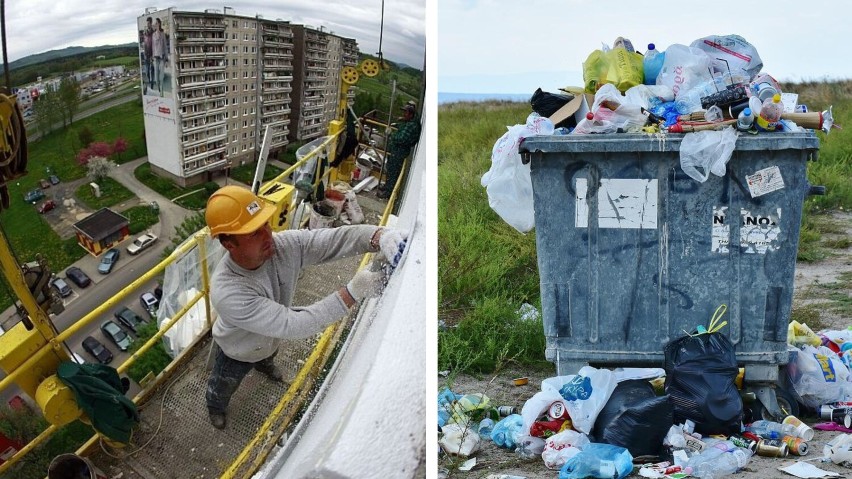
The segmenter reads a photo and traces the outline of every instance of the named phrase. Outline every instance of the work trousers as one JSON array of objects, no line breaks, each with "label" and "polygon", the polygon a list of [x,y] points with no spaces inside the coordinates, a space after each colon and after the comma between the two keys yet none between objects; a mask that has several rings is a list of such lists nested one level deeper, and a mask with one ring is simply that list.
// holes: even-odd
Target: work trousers
[{"label": "work trousers", "polygon": [[239,361],[225,355],[221,348],[217,348],[217,353],[213,369],[207,384],[206,401],[209,412],[215,414],[225,414],[227,407],[232,396],[247,373],[253,368],[263,373],[274,371],[274,360],[275,354],[265,359],[255,363]]}]

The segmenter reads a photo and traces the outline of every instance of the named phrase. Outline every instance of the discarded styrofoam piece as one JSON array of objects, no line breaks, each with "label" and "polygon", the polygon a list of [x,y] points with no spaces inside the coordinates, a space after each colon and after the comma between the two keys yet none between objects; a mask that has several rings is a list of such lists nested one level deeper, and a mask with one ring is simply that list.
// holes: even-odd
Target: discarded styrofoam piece
[{"label": "discarded styrofoam piece", "polygon": [[378,186],[379,180],[372,176],[369,176],[363,180],[358,183],[353,189],[354,193],[359,193],[362,191],[370,191]]}]

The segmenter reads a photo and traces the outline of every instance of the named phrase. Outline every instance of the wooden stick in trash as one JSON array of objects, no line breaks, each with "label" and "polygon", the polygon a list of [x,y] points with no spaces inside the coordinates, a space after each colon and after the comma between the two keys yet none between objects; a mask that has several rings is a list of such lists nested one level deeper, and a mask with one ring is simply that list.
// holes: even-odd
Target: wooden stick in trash
[{"label": "wooden stick in trash", "polygon": [[701,131],[721,129],[722,128],[736,123],[736,120],[731,119],[719,122],[696,125],[685,125],[678,123],[668,128],[669,133],[685,133]]}]

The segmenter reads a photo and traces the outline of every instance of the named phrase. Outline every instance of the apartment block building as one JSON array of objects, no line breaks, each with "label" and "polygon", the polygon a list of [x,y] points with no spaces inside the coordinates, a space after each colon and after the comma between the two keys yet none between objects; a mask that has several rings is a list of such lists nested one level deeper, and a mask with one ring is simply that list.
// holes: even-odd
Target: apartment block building
[{"label": "apartment block building", "polygon": [[[313,138],[326,133],[328,121],[335,118],[335,108],[326,108],[326,101],[336,104],[340,94],[340,71],[343,67],[344,45],[348,48],[347,58],[357,60],[357,42],[323,32],[325,50],[322,62],[303,63],[305,47],[311,49],[310,55],[318,55],[319,42],[296,41],[295,33],[306,29],[286,21],[236,15],[227,6],[224,11],[187,12],[173,9],[150,11],[138,18],[143,109],[149,162],[154,172],[184,186],[202,183],[227,172],[229,168],[256,161],[267,125],[271,158],[292,142]],[[321,99],[320,116],[310,107]],[[312,94],[303,101],[295,94],[308,91]],[[311,126],[302,130],[305,134],[298,134],[300,125]],[[328,43],[336,45],[332,54],[328,49]],[[322,91],[317,89],[321,80]]]},{"label": "apartment block building", "polygon": [[[338,117],[338,112],[340,89],[340,72],[346,66],[356,67],[358,58],[357,42],[353,39],[343,38],[327,32],[307,26],[293,25],[295,74],[293,93],[293,117],[298,120],[291,130],[290,141],[307,141],[323,135],[327,132],[328,122]],[[350,90],[347,95],[351,103],[354,98],[354,91]]]}]

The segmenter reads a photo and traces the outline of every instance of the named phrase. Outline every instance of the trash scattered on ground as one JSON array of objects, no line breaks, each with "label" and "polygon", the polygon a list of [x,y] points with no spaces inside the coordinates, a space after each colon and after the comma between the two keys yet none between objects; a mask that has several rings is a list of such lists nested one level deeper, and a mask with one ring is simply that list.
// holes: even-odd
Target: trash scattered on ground
[{"label": "trash scattered on ground", "polygon": [[838,473],[824,470],[817,467],[812,464],[798,461],[794,464],[789,466],[779,468],[779,470],[788,474],[805,479],[831,477],[837,477],[841,475]]}]

